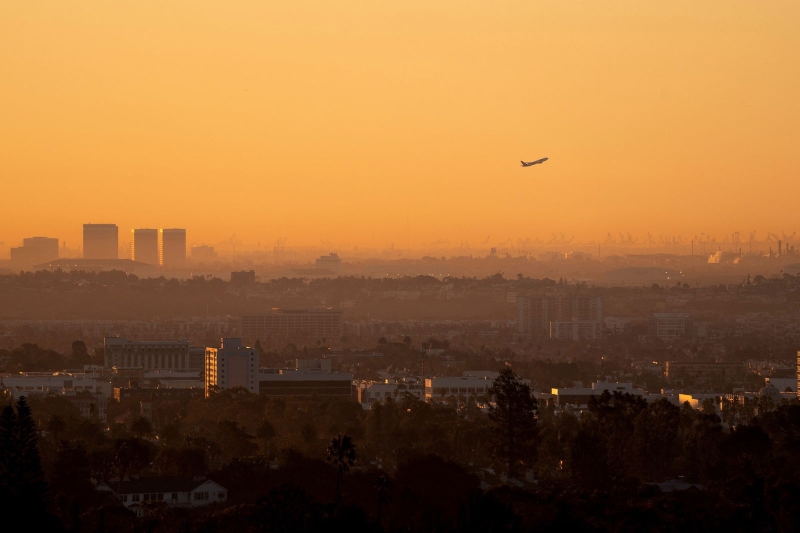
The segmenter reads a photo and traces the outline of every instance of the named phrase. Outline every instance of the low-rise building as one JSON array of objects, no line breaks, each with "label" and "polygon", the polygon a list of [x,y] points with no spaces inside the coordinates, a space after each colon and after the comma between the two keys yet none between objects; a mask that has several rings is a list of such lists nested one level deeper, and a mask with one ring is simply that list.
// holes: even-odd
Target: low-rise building
[{"label": "low-rise building", "polygon": [[337,253],[331,253],[326,256],[322,256],[316,259],[315,264],[316,268],[319,269],[329,270],[335,273],[341,270],[342,262]]},{"label": "low-rise building", "polygon": [[418,384],[414,383],[365,382],[360,382],[356,386],[357,401],[362,404],[365,408],[369,408],[373,403],[381,403],[390,398],[396,401],[400,401],[408,396],[413,397],[419,400],[424,400],[424,388]]},{"label": "low-rise building", "polygon": [[550,391],[557,406],[571,405],[580,408],[586,408],[592,398],[601,396],[604,392],[628,394],[641,397],[645,394],[643,390],[633,387],[632,383],[618,383],[598,382],[592,384],[591,388],[582,387],[562,388],[554,388]]},{"label": "low-rise building", "polygon": [[665,377],[668,379],[678,379],[687,377],[705,382],[714,379],[723,379],[731,381],[740,381],[744,379],[747,369],[746,364],[742,363],[708,362],[686,361],[667,361],[665,367]]},{"label": "low-rise building", "polygon": [[97,485],[98,490],[112,492],[124,506],[132,510],[140,517],[147,515],[151,507],[162,505],[169,507],[197,507],[219,502],[227,502],[228,492],[226,488],[209,479],[199,479],[188,477],[153,477],[112,482],[104,482]]},{"label": "low-rise building", "polygon": [[353,378],[352,374],[346,373],[332,372],[331,359],[319,359],[305,360],[297,359],[295,369],[262,368],[258,372],[258,389],[260,393],[269,396],[307,396],[314,395],[319,397],[354,399]]},{"label": "low-rise building", "polygon": [[256,282],[256,275],[255,270],[251,270],[247,271],[235,271],[231,272],[230,279],[230,283],[232,287],[241,288],[251,287],[255,286]]},{"label": "low-rise building", "polygon": [[564,339],[577,341],[582,340],[594,340],[599,339],[603,336],[604,326],[603,322],[590,320],[581,320],[574,318],[570,321],[566,321],[550,322],[550,337],[556,339]]},{"label": "low-rise building", "polygon": [[60,395],[70,393],[79,393],[86,392],[111,397],[113,390],[110,380],[93,375],[73,374],[62,372],[29,372],[16,374],[0,374],[0,388],[7,390],[12,399],[21,396],[29,396],[39,394],[49,394]]},{"label": "low-rise building", "polygon": [[797,392],[797,378],[776,378],[768,377],[766,379],[767,383],[771,385],[777,389],[780,393],[787,392]]},{"label": "low-rise building", "polygon": [[114,390],[114,398],[119,402],[131,401],[135,402],[150,401],[187,401],[196,398],[202,397],[204,394],[203,388],[149,388],[127,387],[116,387]]},{"label": "low-rise building", "polygon": [[425,379],[425,401],[445,401],[451,397],[477,400],[482,397],[487,398],[490,388],[495,380],[485,376],[458,376],[454,377],[437,377]]},{"label": "low-rise building", "polygon": [[342,311],[329,309],[313,309],[299,310],[273,309],[270,313],[261,315],[247,315],[241,317],[241,331],[243,338],[249,342],[253,342],[259,339],[263,340],[271,337],[293,335],[306,335],[317,338],[339,339],[343,333],[342,318]]},{"label": "low-rise building", "polygon": [[654,313],[650,319],[648,332],[650,336],[656,337],[664,341],[670,341],[691,336],[691,321],[687,313]]},{"label": "low-rise building", "polygon": [[108,401],[107,397],[102,394],[95,394],[88,392],[83,392],[79,393],[73,393],[65,394],[65,398],[79,409],[81,416],[91,420],[97,420],[104,423],[107,421],[107,407]]}]

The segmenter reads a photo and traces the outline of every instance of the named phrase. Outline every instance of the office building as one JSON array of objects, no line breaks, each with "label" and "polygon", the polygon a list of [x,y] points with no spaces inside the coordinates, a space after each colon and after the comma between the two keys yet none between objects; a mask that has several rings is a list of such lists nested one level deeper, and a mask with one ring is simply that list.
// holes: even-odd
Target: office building
[{"label": "office building", "polygon": [[[583,294],[564,293],[559,293],[532,295],[518,295],[517,300],[517,333],[528,335],[551,335],[551,322],[563,323],[576,321],[583,322],[598,322],[597,328],[601,329],[604,317],[604,300],[602,296],[594,296]],[[556,333],[569,326],[556,326]]]},{"label": "office building", "polygon": [[88,259],[118,259],[118,228],[116,224],[83,224],[83,258]]},{"label": "office building", "polygon": [[640,397],[644,397],[644,391],[634,387],[632,383],[619,383],[599,382],[597,383],[592,383],[591,388],[578,387],[566,388],[551,388],[551,394],[556,405],[562,407],[566,405],[571,405],[586,409],[592,398],[598,398],[606,391],[613,395],[614,393],[627,394]]},{"label": "office building", "polygon": [[648,332],[650,336],[659,338],[664,341],[670,341],[682,338],[689,337],[691,332],[691,321],[687,313],[654,313],[649,322]]},{"label": "office building", "polygon": [[94,259],[72,258],[62,258],[34,265],[37,270],[42,270],[72,272],[78,271],[93,272],[98,272],[115,270],[123,272],[127,274],[134,274],[140,277],[151,277],[156,275],[160,275],[157,270],[157,265],[152,265],[126,259]]},{"label": "office building", "polygon": [[274,309],[271,313],[264,315],[248,315],[241,318],[241,331],[243,338],[250,342],[260,339],[265,339],[271,336],[306,335],[316,338],[338,339],[342,334],[342,311],[327,309],[297,310],[290,310]]},{"label": "office building", "polygon": [[109,368],[127,369],[134,368],[148,370],[196,370],[200,372],[202,368],[190,368],[190,349],[188,340],[170,341],[133,341],[117,337],[106,337],[104,342],[105,346],[104,357],[104,367]]},{"label": "office building", "polygon": [[211,262],[216,260],[217,255],[213,246],[202,245],[198,246],[191,247],[191,257],[192,261],[197,262]]},{"label": "office building", "polygon": [[313,395],[322,398],[331,398],[354,399],[354,391],[352,382],[353,378],[352,374],[332,372],[331,359],[324,359],[302,360],[298,359],[295,363],[295,369],[260,369],[258,376],[258,390],[262,395],[271,396],[309,396]]},{"label": "office building", "polygon": [[186,229],[181,229],[173,228],[171,229],[163,229],[159,230],[160,234],[159,242],[160,252],[160,265],[167,267],[180,267],[184,265],[186,261]]},{"label": "office building", "polygon": [[10,249],[12,264],[30,266],[58,259],[59,255],[59,242],[57,238],[39,237],[23,238],[23,246]]},{"label": "office building", "polygon": [[247,271],[237,271],[231,272],[230,280],[231,286],[239,288],[244,287],[250,287],[255,285],[256,281],[256,275],[254,270]]},{"label": "office building", "polygon": [[89,393],[98,394],[110,397],[113,393],[113,388],[111,382],[99,375],[80,372],[54,372],[28,372],[16,374],[0,374],[0,390],[4,390],[7,396],[13,400],[21,396],[48,395],[69,395]]},{"label": "office building", "polygon": [[572,340],[576,341],[581,340],[596,340],[602,337],[604,330],[604,323],[600,321],[584,320],[574,318],[570,321],[554,321],[550,322],[550,338]]},{"label": "office building", "polygon": [[744,380],[747,370],[747,365],[742,363],[703,362],[692,361],[667,361],[665,365],[665,377],[670,380],[674,379],[691,378],[695,384],[721,380],[738,382]]},{"label": "office building", "polygon": [[159,265],[159,230],[155,229],[132,229],[131,252],[131,259],[140,262],[152,265]]},{"label": "office building", "polygon": [[315,264],[316,268],[319,269],[329,270],[333,272],[338,272],[341,268],[342,262],[337,253],[331,253],[326,256],[322,256],[316,259]]},{"label": "office building", "polygon": [[219,348],[206,348],[205,367],[205,391],[207,397],[214,392],[232,388],[241,387],[252,393],[257,393],[259,389],[258,374],[258,351],[254,348],[244,346],[241,338],[223,338]]},{"label": "office building", "polygon": [[[425,401],[442,402],[452,397],[476,402],[480,400],[486,400],[489,394],[489,390],[500,373],[493,371],[463,371],[462,376],[448,377],[441,377],[425,378]],[[531,380],[521,378],[520,382],[530,386]]]}]

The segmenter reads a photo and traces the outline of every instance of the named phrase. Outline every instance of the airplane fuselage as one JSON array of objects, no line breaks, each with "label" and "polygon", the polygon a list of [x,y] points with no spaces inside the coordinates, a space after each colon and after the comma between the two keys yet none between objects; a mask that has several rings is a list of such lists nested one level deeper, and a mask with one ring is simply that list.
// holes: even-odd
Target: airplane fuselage
[{"label": "airplane fuselage", "polygon": [[535,161],[529,162],[521,161],[521,165],[522,167],[526,167],[535,165],[540,164],[548,160],[550,158],[544,157],[546,158],[542,158]]}]

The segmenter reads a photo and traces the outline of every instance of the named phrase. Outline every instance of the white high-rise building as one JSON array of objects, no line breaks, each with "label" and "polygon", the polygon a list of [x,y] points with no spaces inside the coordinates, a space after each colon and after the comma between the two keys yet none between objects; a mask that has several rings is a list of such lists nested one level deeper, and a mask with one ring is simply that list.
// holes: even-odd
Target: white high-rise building
[{"label": "white high-rise building", "polygon": [[222,338],[220,348],[206,348],[205,363],[205,393],[207,397],[214,392],[237,387],[242,387],[252,393],[259,393],[258,366],[259,353],[255,348],[243,346],[241,338]]}]

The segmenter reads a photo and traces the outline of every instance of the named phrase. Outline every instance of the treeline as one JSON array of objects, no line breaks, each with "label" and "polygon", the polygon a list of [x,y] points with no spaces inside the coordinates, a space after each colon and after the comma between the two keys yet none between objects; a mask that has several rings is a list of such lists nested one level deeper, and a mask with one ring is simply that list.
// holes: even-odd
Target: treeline
[{"label": "treeline", "polygon": [[[760,403],[734,417],[729,404],[720,419],[708,404],[701,412],[663,400],[650,403],[629,395],[603,394],[581,416],[534,403],[529,389],[507,368],[492,388],[493,407],[485,413],[472,402],[449,398],[442,404],[429,404],[407,397],[390,398],[366,412],[355,402],[314,398],[278,399],[232,389],[192,401],[160,403],[150,419],[126,416],[108,425],[81,417],[74,406],[60,397],[31,397],[29,410],[24,403],[4,409],[0,435],[1,457],[24,457],[25,468],[12,467],[20,461],[5,459],[0,468],[0,490],[23,491],[29,478],[34,494],[57,523],[67,531],[312,531],[354,528],[366,531],[536,531],[550,527],[573,531],[794,531],[800,516],[800,403]],[[129,511],[94,489],[94,484],[126,476],[206,475],[229,490],[228,502],[199,509],[153,508],[150,517],[133,521]],[[340,470],[330,460],[329,444],[335,435],[349,435],[355,446],[355,468]],[[662,492],[657,484],[674,480],[694,486],[686,492]],[[113,418],[137,407],[133,403],[108,407]],[[32,450],[41,455],[40,476]]]},{"label": "treeline", "polygon": [[45,371],[53,371],[67,369],[81,369],[84,365],[95,364],[103,364],[102,358],[93,358],[89,353],[85,343],[81,341],[73,341],[70,353],[66,355],[54,350],[42,348],[35,344],[25,343],[10,350],[0,349],[0,373],[11,373]]}]

